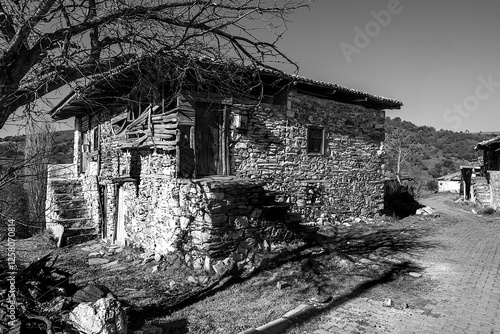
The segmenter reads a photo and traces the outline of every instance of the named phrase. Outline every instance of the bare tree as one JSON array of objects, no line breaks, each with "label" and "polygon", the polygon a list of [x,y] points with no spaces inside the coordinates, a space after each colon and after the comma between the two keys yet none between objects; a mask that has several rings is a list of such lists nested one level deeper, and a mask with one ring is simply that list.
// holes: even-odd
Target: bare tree
[{"label": "bare tree", "polygon": [[47,186],[47,170],[50,156],[52,152],[52,132],[50,124],[41,120],[36,122],[33,118],[29,118],[26,130],[25,158],[24,175],[24,188],[26,192],[27,198],[29,220],[32,225],[43,228],[45,220],[45,205]]},{"label": "bare tree", "polygon": [[276,44],[286,30],[289,15],[298,9],[309,6],[309,0],[91,0],[0,0],[0,101],[0,129],[17,109],[66,85],[75,86],[75,81],[92,75],[108,73],[119,67],[145,56],[151,56],[163,51],[177,51],[189,57],[207,57],[219,60],[235,60],[241,63],[270,67],[270,61],[293,63],[286,55],[279,50]]},{"label": "bare tree", "polygon": [[420,153],[422,149],[421,146],[416,143],[412,135],[407,134],[404,130],[398,129],[394,129],[392,133],[388,133],[385,142],[386,151],[388,152],[390,160],[394,160],[395,166],[395,171],[396,177],[399,183],[401,183],[401,170],[404,164],[410,160],[413,157]]}]

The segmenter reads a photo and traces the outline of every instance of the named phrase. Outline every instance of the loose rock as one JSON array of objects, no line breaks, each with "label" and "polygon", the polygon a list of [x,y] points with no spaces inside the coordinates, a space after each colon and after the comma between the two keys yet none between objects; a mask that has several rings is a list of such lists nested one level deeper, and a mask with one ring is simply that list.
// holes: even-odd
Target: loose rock
[{"label": "loose rock", "polygon": [[286,288],[291,287],[291,286],[288,282],[284,281],[278,281],[277,284],[277,288],[281,290],[281,289],[285,289]]},{"label": "loose rock", "polygon": [[82,303],[75,307],[69,315],[69,319],[75,328],[84,333],[95,334],[127,334],[125,313],[120,304],[113,296],[107,296],[109,297],[99,299],[94,303]]},{"label": "loose rock", "polygon": [[418,278],[422,277],[422,274],[414,272],[409,272],[409,275],[413,277]]}]

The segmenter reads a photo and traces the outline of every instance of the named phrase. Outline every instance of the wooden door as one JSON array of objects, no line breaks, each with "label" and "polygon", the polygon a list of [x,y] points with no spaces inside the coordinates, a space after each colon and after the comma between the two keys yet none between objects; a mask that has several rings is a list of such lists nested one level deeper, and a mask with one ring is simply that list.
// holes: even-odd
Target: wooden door
[{"label": "wooden door", "polygon": [[114,239],[114,243],[121,246],[125,245],[126,234],[125,229],[126,205],[124,199],[124,191],[121,185],[118,190],[118,198],[117,219],[115,228]]},{"label": "wooden door", "polygon": [[224,110],[220,104],[200,103],[196,103],[195,108],[196,113],[195,118],[196,164],[196,176],[221,175],[225,175],[225,152],[226,138]]},{"label": "wooden door", "polygon": [[107,185],[99,185],[99,199],[100,213],[102,218],[101,233],[102,239],[106,239],[107,237],[108,221],[107,217],[108,197],[108,189]]}]

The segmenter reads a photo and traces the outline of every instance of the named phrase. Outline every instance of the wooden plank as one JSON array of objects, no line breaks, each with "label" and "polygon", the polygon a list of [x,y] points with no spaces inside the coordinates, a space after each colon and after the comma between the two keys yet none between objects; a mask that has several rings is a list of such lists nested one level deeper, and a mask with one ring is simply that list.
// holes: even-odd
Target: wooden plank
[{"label": "wooden plank", "polygon": [[180,130],[176,130],[176,137],[175,135],[177,149],[176,150],[176,164],[175,177],[178,178],[180,174],[181,168],[181,151],[180,147],[181,139],[181,135]]},{"label": "wooden plank", "polygon": [[179,96],[178,101],[182,102],[187,101],[192,101],[196,102],[209,103],[227,105],[233,105],[233,100],[232,96],[223,96],[223,95],[206,92],[195,91],[191,91],[183,90],[180,97]]},{"label": "wooden plank", "polygon": [[229,142],[229,116],[228,118],[229,112],[227,106],[224,106],[223,111],[223,131],[222,140],[221,144],[223,153],[222,161],[223,165],[223,174],[226,175],[230,175],[230,165]]},{"label": "wooden plank", "polygon": [[[153,106],[149,105],[141,114],[137,119],[130,123],[127,129],[131,129],[137,126],[146,121],[150,115],[150,113],[156,111],[157,109],[161,107],[157,105]],[[144,125],[147,126],[147,124]]]},{"label": "wooden plank", "polygon": [[166,118],[161,118],[153,120],[154,125],[155,124],[159,124],[163,123],[168,124],[168,123],[172,124],[176,124],[178,119],[176,118],[178,117],[173,118],[169,118],[165,117]]},{"label": "wooden plank", "polygon": [[171,140],[161,140],[152,142],[156,145],[167,146],[176,146],[177,144],[177,140],[175,139]]},{"label": "wooden plank", "polygon": [[178,115],[178,123],[184,125],[194,125],[195,121],[195,113],[193,112],[179,112]]},{"label": "wooden plank", "polygon": [[111,124],[113,124],[113,125],[121,121],[126,120],[127,116],[127,111],[123,113],[116,116],[111,119]]},{"label": "wooden plank", "polygon": [[176,130],[174,129],[159,129],[154,131],[154,135],[158,134],[169,135],[176,135]]},{"label": "wooden plank", "polygon": [[176,140],[164,141],[157,141],[147,140],[141,145],[144,146],[165,147],[171,147],[174,151],[176,148]]},{"label": "wooden plank", "polygon": [[166,139],[176,139],[176,137],[175,133],[173,134],[167,134],[155,133],[153,137],[153,138]]},{"label": "wooden plank", "polygon": [[128,131],[127,130],[126,135],[133,135],[142,134],[146,134],[146,131],[144,130],[137,130],[135,131]]},{"label": "wooden plank", "polygon": [[141,145],[148,137],[147,135],[143,135],[143,136],[139,138],[133,142],[132,141],[132,145],[133,147]]},{"label": "wooden plank", "polygon": [[168,123],[159,122],[157,123],[153,123],[153,129],[175,129],[179,126],[178,125],[177,123],[172,123],[168,122]]}]

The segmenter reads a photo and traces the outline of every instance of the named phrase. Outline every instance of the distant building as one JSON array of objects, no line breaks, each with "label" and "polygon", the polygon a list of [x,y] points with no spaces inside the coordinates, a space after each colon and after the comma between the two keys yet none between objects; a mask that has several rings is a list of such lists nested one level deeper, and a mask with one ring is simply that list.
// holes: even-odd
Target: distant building
[{"label": "distant building", "polygon": [[461,173],[462,172],[456,172],[451,174],[443,176],[438,178],[438,192],[443,192],[460,193],[461,183],[462,178]]}]

